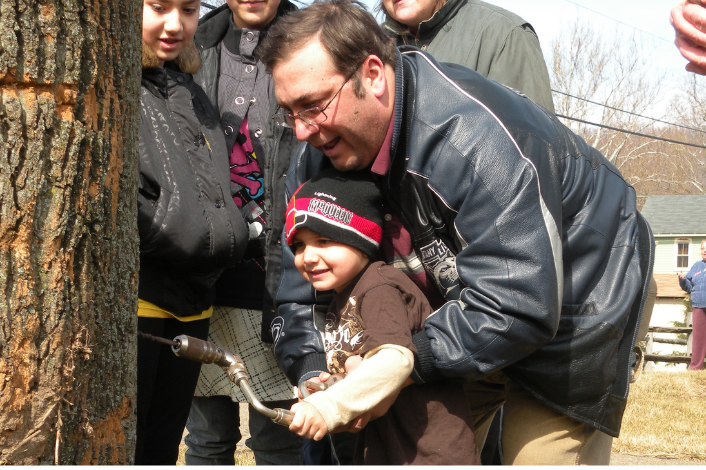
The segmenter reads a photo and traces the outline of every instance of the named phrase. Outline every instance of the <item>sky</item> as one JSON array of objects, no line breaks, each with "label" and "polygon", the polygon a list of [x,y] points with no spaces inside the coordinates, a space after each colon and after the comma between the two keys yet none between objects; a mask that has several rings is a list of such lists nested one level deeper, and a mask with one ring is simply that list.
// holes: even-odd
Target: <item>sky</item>
[{"label": "sky", "polygon": [[538,35],[543,51],[549,51],[549,44],[562,28],[573,23],[578,16],[608,36],[617,33],[630,34],[635,32],[637,39],[645,44],[647,50],[651,51],[656,68],[663,68],[682,75],[686,62],[673,44],[674,38],[674,31],[669,22],[669,11],[676,1],[662,0],[485,0],[514,12],[532,24]]}]

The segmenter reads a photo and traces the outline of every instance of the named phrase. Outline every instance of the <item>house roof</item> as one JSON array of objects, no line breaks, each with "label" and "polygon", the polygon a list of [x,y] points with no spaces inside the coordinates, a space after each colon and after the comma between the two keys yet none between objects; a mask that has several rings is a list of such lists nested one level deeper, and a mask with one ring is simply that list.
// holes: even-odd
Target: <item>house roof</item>
[{"label": "house roof", "polygon": [[657,298],[682,298],[686,296],[686,292],[681,289],[676,273],[670,273],[668,274],[654,274],[654,277],[657,284]]},{"label": "house roof", "polygon": [[679,196],[649,196],[646,201],[641,212],[651,226],[654,235],[667,235],[671,234],[680,235],[690,234],[695,235],[706,234],[706,195],[681,195]]}]

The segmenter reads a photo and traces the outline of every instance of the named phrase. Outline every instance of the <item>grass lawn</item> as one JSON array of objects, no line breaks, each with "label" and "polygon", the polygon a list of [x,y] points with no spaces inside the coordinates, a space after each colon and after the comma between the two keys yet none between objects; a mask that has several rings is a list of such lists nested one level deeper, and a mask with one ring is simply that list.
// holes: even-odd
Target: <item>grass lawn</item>
[{"label": "grass lawn", "polygon": [[[637,456],[666,458],[683,460],[702,461],[706,466],[706,371],[682,371],[678,372],[643,372],[638,381],[631,384],[629,398],[623,421],[620,437],[613,441],[613,453]],[[254,457],[247,447],[239,445],[235,455],[236,465],[255,465]],[[182,443],[178,465],[184,465],[185,447]],[[247,425],[242,423],[241,428]]]},{"label": "grass lawn", "polygon": [[628,403],[624,417],[620,437],[614,440],[612,452],[673,458],[685,460],[703,460],[706,465],[706,371],[681,371],[679,372],[652,372],[642,373],[638,381],[631,385]]}]

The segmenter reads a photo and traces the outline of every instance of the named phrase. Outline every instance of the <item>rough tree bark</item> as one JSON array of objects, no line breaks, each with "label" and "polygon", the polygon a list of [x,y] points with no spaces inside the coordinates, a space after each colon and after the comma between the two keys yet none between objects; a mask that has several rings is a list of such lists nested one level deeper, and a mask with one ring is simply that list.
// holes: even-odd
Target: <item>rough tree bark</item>
[{"label": "rough tree bark", "polygon": [[131,463],[134,451],[136,364],[136,329],[138,245],[136,222],[137,153],[141,36],[140,31],[141,3],[135,0],[1,0],[0,5],[0,411],[0,464],[86,464]]}]

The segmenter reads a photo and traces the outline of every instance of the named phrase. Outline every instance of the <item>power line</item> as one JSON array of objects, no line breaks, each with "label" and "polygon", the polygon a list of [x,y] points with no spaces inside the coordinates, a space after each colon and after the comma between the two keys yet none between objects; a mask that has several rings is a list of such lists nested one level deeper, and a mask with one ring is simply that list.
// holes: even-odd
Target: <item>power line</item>
[{"label": "power line", "polygon": [[671,44],[674,40],[668,40],[649,32],[640,29],[636,27],[616,19],[594,10],[578,3],[572,0],[564,0],[586,10],[590,11],[598,15],[616,22],[620,24],[653,37],[660,40]]},{"label": "power line", "polygon": [[557,118],[558,117],[585,124],[603,128],[633,135],[652,139],[671,143],[694,147],[699,148],[706,149],[706,146],[670,139],[660,137],[636,132],[618,128],[602,124],[587,121],[562,115],[556,114]]},{"label": "power line", "polygon": [[552,89],[551,91],[555,93],[560,94],[596,105],[631,115],[642,118],[669,125],[697,132],[706,134],[706,131],[681,125],[650,117],[627,111],[604,104],[579,97],[567,93]]}]

